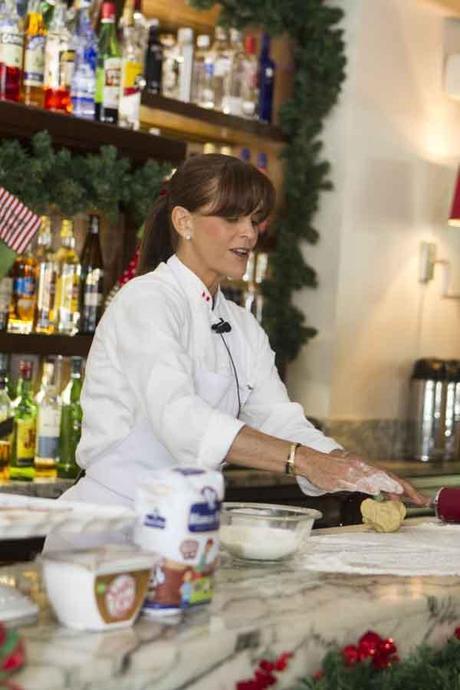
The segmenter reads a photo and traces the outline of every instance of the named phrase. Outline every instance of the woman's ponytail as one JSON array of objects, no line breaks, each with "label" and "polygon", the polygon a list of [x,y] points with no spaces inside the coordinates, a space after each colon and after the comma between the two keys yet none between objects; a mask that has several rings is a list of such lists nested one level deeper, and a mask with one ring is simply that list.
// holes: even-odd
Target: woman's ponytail
[{"label": "woman's ponytail", "polygon": [[163,194],[156,201],[144,226],[144,232],[140,250],[139,264],[137,270],[137,275],[142,275],[153,270],[162,262],[166,262],[175,252],[176,234],[172,229],[170,219],[169,198],[169,194]]}]

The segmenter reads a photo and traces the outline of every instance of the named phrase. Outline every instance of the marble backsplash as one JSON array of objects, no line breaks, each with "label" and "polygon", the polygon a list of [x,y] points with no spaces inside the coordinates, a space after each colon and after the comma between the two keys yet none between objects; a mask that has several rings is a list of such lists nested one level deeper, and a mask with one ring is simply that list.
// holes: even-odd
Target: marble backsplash
[{"label": "marble backsplash", "polygon": [[355,421],[343,420],[328,420],[323,422],[323,427],[326,434],[333,438],[345,448],[371,459],[398,459],[411,457],[408,429],[408,421],[396,419],[372,419]]}]

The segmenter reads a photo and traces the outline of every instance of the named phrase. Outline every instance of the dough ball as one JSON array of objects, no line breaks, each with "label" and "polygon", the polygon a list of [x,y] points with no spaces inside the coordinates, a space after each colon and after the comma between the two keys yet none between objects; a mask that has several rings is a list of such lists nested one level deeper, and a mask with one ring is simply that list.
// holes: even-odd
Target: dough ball
[{"label": "dough ball", "polygon": [[399,529],[406,515],[406,507],[402,502],[393,500],[383,501],[377,501],[369,498],[364,500],[361,504],[360,508],[363,520],[362,522],[378,532],[394,532]]}]

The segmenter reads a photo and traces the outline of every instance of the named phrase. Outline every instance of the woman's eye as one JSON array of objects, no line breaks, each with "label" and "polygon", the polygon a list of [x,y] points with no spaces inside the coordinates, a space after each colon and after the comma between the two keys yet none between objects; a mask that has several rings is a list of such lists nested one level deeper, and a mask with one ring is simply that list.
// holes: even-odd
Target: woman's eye
[{"label": "woman's eye", "polygon": [[239,221],[239,217],[229,217],[225,219],[228,221],[226,222],[233,223],[237,223]]}]

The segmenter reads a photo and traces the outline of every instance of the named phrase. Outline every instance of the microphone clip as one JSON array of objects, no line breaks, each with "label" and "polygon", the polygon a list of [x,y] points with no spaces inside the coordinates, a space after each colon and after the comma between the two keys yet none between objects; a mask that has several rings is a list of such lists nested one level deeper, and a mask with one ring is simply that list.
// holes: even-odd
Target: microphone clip
[{"label": "microphone clip", "polygon": [[220,317],[219,321],[215,324],[211,324],[211,330],[218,334],[228,333],[232,330],[231,326],[228,322],[224,321],[222,317]]}]

